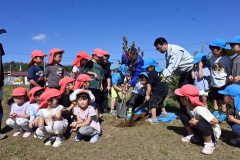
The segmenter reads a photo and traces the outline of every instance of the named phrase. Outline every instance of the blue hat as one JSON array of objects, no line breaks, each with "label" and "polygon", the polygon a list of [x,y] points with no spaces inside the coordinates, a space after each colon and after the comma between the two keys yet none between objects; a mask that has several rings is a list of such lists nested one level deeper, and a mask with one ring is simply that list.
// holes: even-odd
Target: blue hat
[{"label": "blue hat", "polygon": [[192,61],[192,65],[193,64],[197,63],[202,60],[206,60],[207,62],[207,67],[210,68],[211,66],[211,65],[208,59],[207,58],[205,53],[201,52],[200,52],[196,54],[194,58],[194,61]]},{"label": "blue hat", "polygon": [[140,75],[144,75],[144,76],[148,77],[147,73],[145,72],[141,72]]},{"label": "blue hat", "polygon": [[162,70],[158,64],[157,63],[157,59],[152,57],[147,58],[144,62],[144,66],[141,68],[146,68],[153,65],[155,66],[155,70],[158,72],[161,72]]},{"label": "blue hat", "polygon": [[218,91],[218,93],[226,95],[229,95],[234,97],[234,103],[235,107],[239,112],[240,110],[240,85],[234,84],[228,86],[223,90]]},{"label": "blue hat", "polygon": [[224,39],[218,38],[219,39],[215,39],[213,42],[209,43],[208,44],[208,45],[213,46],[219,47],[225,49],[225,50],[224,54],[228,56],[233,56],[234,54],[230,49],[226,48],[226,41]]},{"label": "blue hat", "polygon": [[128,76],[129,75],[128,71],[129,69],[127,65],[123,64],[122,64],[118,70],[119,71],[121,71],[123,75],[126,75],[126,71]]},{"label": "blue hat", "polygon": [[109,59],[107,63],[111,63],[112,65],[113,62]]},{"label": "blue hat", "polygon": [[237,36],[233,38],[232,41],[225,43],[227,44],[236,43],[240,43],[240,36]]}]

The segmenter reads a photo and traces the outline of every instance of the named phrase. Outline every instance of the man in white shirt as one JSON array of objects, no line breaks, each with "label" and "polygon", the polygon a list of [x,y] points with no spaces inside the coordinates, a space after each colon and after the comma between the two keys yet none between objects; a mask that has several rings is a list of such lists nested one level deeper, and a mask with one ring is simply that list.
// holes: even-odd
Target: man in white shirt
[{"label": "man in white shirt", "polygon": [[[166,64],[166,68],[163,70],[163,74],[165,78],[167,78],[171,76],[173,72],[176,73],[180,74],[180,77],[178,87],[179,88],[186,84],[193,84],[194,81],[191,76],[191,72],[193,65],[191,62],[194,60],[194,57],[183,48],[179,46],[171,44],[168,44],[168,43],[165,38],[161,37],[157,39],[156,39],[154,43],[154,47],[155,46],[157,51],[162,52],[160,53],[165,54]],[[185,106],[183,106],[179,98],[180,107],[181,109],[181,113],[186,112],[186,110]]]}]

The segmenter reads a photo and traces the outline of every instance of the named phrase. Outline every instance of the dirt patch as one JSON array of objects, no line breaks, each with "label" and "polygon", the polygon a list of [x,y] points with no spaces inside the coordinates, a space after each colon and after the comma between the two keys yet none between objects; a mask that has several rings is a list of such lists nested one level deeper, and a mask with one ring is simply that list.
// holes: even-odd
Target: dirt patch
[{"label": "dirt patch", "polygon": [[125,121],[124,120],[120,122],[120,123],[115,126],[117,127],[123,128],[126,127],[133,127],[137,125],[141,125],[146,121],[144,120],[150,118],[146,116],[145,117],[146,113],[141,113],[143,114],[135,115],[134,114],[134,119],[132,123],[130,122],[130,118]]}]

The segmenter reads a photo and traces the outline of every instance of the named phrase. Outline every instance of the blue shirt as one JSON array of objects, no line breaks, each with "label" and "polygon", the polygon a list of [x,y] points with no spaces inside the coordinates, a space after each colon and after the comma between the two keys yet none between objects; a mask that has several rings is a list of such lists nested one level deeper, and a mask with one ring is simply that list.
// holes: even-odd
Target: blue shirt
[{"label": "blue shirt", "polygon": [[208,81],[208,80],[210,77],[210,72],[208,68],[208,66],[207,68],[206,66],[202,68],[202,73],[204,77],[201,79],[200,79],[198,75],[199,75],[199,67],[196,68],[194,72],[195,72],[194,86],[195,86],[200,90],[209,90]]},{"label": "blue shirt", "polygon": [[37,110],[39,106],[40,105],[38,105],[34,103],[30,104],[30,118],[29,122],[33,121],[37,116],[38,118]]},{"label": "blue shirt", "polygon": [[[146,69],[142,69],[143,64],[144,66],[144,61],[141,56],[138,55],[135,66],[134,65],[133,70],[131,74],[132,74],[132,79],[130,83],[128,83],[132,86],[133,86],[138,82],[139,76],[141,72],[146,72]],[[122,55],[122,60],[121,64],[126,64],[130,69],[130,66],[135,62],[133,62],[128,59],[127,58],[125,54]]]},{"label": "blue shirt", "polygon": [[123,84],[125,77],[121,77],[120,73],[118,72],[114,73],[112,75],[111,87],[113,87],[113,84],[116,84],[117,86],[121,84]]},{"label": "blue shirt", "polygon": [[[38,84],[42,87],[44,87],[44,75],[43,68],[41,66],[39,67],[35,65],[32,65],[28,70],[28,79],[32,79]],[[30,85],[30,90],[34,87],[36,87],[31,84]]]}]

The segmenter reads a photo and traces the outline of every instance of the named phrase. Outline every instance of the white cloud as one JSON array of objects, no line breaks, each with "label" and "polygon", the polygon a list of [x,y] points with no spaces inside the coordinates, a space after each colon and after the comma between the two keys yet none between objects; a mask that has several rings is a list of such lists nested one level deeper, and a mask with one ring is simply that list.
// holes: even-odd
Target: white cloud
[{"label": "white cloud", "polygon": [[44,34],[40,34],[36,36],[34,36],[33,35],[32,40],[35,40],[42,43],[42,44],[47,42],[46,41],[47,36]]},{"label": "white cloud", "polygon": [[55,36],[59,36],[59,34],[54,34]]}]

